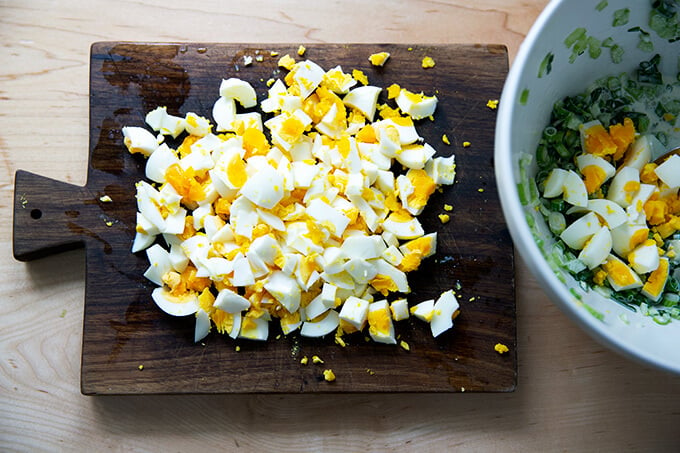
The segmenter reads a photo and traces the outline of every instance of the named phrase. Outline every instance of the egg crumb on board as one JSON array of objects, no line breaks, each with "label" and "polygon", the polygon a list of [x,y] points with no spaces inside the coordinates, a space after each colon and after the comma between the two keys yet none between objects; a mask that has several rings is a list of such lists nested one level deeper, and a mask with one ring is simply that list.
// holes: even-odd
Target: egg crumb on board
[{"label": "egg crumb on board", "polygon": [[307,356],[303,356],[300,360],[300,363],[303,365],[307,365],[309,361]]},{"label": "egg crumb on board", "polygon": [[144,369],[144,365],[142,364],[141,363],[138,367],[138,370],[141,371]]},{"label": "egg crumb on board", "polygon": [[315,355],[312,358],[312,362],[315,364],[322,364],[325,362],[319,356]]},{"label": "egg crumb on board", "polygon": [[[266,98],[258,104],[256,91],[248,81],[234,78],[223,80],[212,113],[214,122],[191,111],[179,117],[160,107],[147,114],[147,123],[158,136],[142,128],[124,127],[125,144],[131,153],[139,153],[147,158],[145,173],[150,182],[137,183],[137,226],[132,248],[134,253],[145,251],[150,265],[144,275],[158,286],[151,297],[162,310],[174,316],[196,316],[195,342],[204,338],[213,329],[234,339],[267,340],[271,322],[277,320],[284,336],[297,330],[305,337],[322,337],[334,332],[337,345],[346,346],[343,335],[366,330],[373,341],[397,345],[393,322],[409,318],[408,299],[388,300],[389,295],[410,293],[407,274],[436,252],[436,233],[425,233],[418,218],[433,192],[455,181],[455,156],[442,157],[417,134],[416,121],[433,116],[438,100],[435,96],[411,92],[395,83],[386,89],[370,85],[366,74],[356,69],[348,74],[339,66],[326,71],[311,60],[297,62],[287,54],[279,59],[277,65],[290,71],[281,79],[268,80]],[[459,305],[448,302],[424,319],[434,322],[433,335],[449,329]],[[382,91],[397,104],[379,119],[374,118]],[[173,149],[164,137],[170,136],[179,144]],[[400,163],[405,173],[398,173],[394,164]],[[312,363],[324,363],[315,355]]]},{"label": "egg crumb on board", "polygon": [[467,141],[464,141],[462,144],[463,147],[466,148],[467,148],[471,146],[471,142]]},{"label": "egg crumb on board", "polygon": [[100,202],[105,203],[109,203],[113,201],[111,197],[108,195],[104,195],[99,198],[99,200]]},{"label": "egg crumb on board", "polygon": [[453,206],[448,204],[444,204],[443,209],[448,212],[452,211],[453,210]]},{"label": "egg crumb on board", "polygon": [[429,69],[427,68],[432,68],[436,65],[435,61],[432,57],[426,56],[424,56],[421,63],[422,68]]},{"label": "egg crumb on board", "polygon": [[446,214],[439,214],[438,217],[441,223],[444,224],[449,222],[450,220],[450,215]]},{"label": "egg crumb on board", "polygon": [[305,46],[301,45],[298,48],[297,53],[299,56],[303,56],[305,54],[306,50]]},{"label": "egg crumb on board", "polygon": [[382,67],[386,63],[390,56],[390,53],[386,52],[378,52],[380,53],[375,53],[370,55],[369,58],[370,63],[374,66],[377,66]]},{"label": "egg crumb on board", "polygon": [[509,350],[509,348],[505,345],[501,343],[497,343],[494,347],[494,350],[501,355],[507,353]]},{"label": "egg crumb on board", "polygon": [[325,381],[330,382],[332,382],[336,380],[336,376],[332,370],[333,369],[325,369],[323,372],[323,376]]},{"label": "egg crumb on board", "polygon": [[451,143],[447,135],[445,134],[443,134],[442,137],[442,142],[446,144],[446,145],[450,145]]},{"label": "egg crumb on board", "polygon": [[487,99],[486,107],[487,107],[492,110],[496,110],[498,108],[499,100],[497,99],[489,99],[488,101]]},{"label": "egg crumb on board", "polygon": [[407,351],[410,351],[410,346],[406,341],[402,340],[400,340],[399,345],[401,348]]}]

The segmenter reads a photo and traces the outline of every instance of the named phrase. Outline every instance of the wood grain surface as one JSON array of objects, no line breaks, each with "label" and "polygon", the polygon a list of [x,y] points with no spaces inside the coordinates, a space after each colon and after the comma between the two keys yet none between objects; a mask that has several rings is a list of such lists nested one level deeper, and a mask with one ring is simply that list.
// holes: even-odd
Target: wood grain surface
[{"label": "wood grain surface", "polygon": [[283,0],[279,2],[221,2],[209,0],[192,5],[177,1],[119,1],[114,8],[106,1],[0,1],[0,115],[3,125],[0,129],[0,248],[3,254],[0,312],[0,450],[7,451],[291,451],[653,451],[677,451],[680,444],[680,384],[678,378],[634,363],[599,345],[569,321],[547,298],[519,259],[516,268],[518,383],[515,393],[440,394],[124,396],[90,397],[81,395],[79,383],[83,317],[85,258],[83,251],[72,251],[27,263],[13,260],[11,242],[14,176],[18,168],[82,187],[86,181],[89,137],[88,114],[89,53],[91,42],[107,40],[213,42],[288,42],[500,43],[508,46],[511,62],[526,32],[547,1],[533,0],[321,2]]},{"label": "wood grain surface", "polygon": [[[458,171],[456,185],[434,195],[420,218],[425,231],[438,233],[437,255],[410,275],[411,303],[438,297],[443,292],[456,287],[462,306],[455,328],[434,340],[427,325],[414,320],[396,325],[400,338],[409,344],[410,350],[365,342],[362,335],[346,336],[348,346],[341,348],[330,339],[307,339],[296,333],[284,337],[273,328],[268,342],[234,341],[215,332],[197,345],[193,341],[193,317],[176,318],[164,314],[151,300],[153,285],[142,276],[149,263],[144,253],[129,253],[135,230],[135,183],[144,178],[145,159],[129,154],[122,142],[122,126],[143,126],[145,114],[161,104],[172,114],[184,115],[189,111],[209,116],[222,78],[239,77],[251,82],[262,99],[266,95],[268,78],[282,76],[275,55],[295,54],[298,46],[201,43],[180,44],[108,42],[92,44],[90,73],[90,156],[86,186],[78,187],[19,171],[15,182],[14,253],[18,259],[31,259],[80,245],[85,247],[86,276],[81,385],[84,394],[346,392],[405,392],[512,391],[516,383],[516,346],[513,252],[496,193],[492,160],[495,111],[486,106],[488,99],[498,99],[507,69],[506,48],[496,45],[440,45],[308,44],[305,56],[325,68],[337,66],[365,71],[371,83],[384,88],[395,82],[415,92],[436,93],[440,102],[434,119],[417,123],[419,134],[439,150],[437,155],[456,154]],[[366,57],[376,51],[389,51],[390,64],[380,68],[372,67]],[[437,219],[445,203],[454,207],[451,222],[443,224]],[[324,365],[302,366],[300,357],[322,356]],[[264,55],[264,61],[243,67],[243,55]],[[419,64],[426,54],[437,62],[436,68],[427,71]],[[323,380],[323,369],[332,369],[338,378],[332,384]],[[509,346],[512,352],[501,355],[492,349],[498,341]],[[440,141],[443,134],[450,136],[450,147]],[[98,199],[106,194],[113,202],[102,202]],[[462,147],[465,140],[474,141],[474,146]]]}]

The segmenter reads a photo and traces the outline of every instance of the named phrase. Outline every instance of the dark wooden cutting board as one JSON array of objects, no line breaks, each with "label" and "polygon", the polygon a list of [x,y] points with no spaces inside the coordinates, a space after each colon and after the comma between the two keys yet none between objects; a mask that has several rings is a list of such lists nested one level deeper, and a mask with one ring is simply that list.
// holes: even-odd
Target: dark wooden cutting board
[{"label": "dark wooden cutting board", "polygon": [[[266,95],[266,80],[280,75],[272,51],[297,57],[297,45],[266,44],[163,44],[104,42],[91,47],[89,167],[86,187],[78,187],[22,171],[16,173],[14,215],[14,256],[22,261],[73,248],[86,248],[86,282],[82,352],[81,389],[84,394],[339,392],[411,392],[514,391],[517,372],[513,247],[501,213],[493,172],[493,144],[496,111],[487,107],[487,100],[499,98],[507,70],[507,49],[497,45],[308,45],[305,56],[327,69],[339,64],[346,70],[363,69],[372,84],[385,87],[395,82],[415,92],[436,93],[439,103],[435,118],[417,123],[419,133],[443,155],[457,154],[457,184],[434,194],[421,219],[426,231],[438,231],[438,253],[410,275],[412,303],[436,297],[442,292],[457,286],[462,312],[452,329],[434,340],[427,324],[415,319],[397,323],[397,334],[410,345],[410,350],[364,341],[363,337],[347,337],[348,347],[337,346],[332,339],[306,339],[295,334],[276,338],[275,328],[267,343],[236,341],[213,332],[200,344],[193,344],[194,319],[171,317],[160,311],[151,300],[152,285],[142,275],[148,263],[144,254],[130,254],[135,225],[135,183],[144,177],[144,159],[128,154],[122,142],[122,126],[143,126],[145,112],[164,104],[170,113],[184,115],[188,110],[209,117],[222,78],[239,77],[251,81],[261,99]],[[370,66],[367,56],[378,51],[390,51],[391,57],[383,69]],[[445,203],[454,206],[449,224],[438,221]],[[319,355],[326,363],[300,365],[301,356]],[[260,54],[264,60],[244,67],[243,56]],[[423,56],[432,56],[437,65],[429,70],[420,67]],[[332,384],[323,380],[323,369],[331,368],[338,378]],[[511,349],[504,356],[493,350],[499,341]],[[441,142],[443,133],[451,139],[450,147]],[[110,204],[99,200],[104,194],[112,198]]]}]

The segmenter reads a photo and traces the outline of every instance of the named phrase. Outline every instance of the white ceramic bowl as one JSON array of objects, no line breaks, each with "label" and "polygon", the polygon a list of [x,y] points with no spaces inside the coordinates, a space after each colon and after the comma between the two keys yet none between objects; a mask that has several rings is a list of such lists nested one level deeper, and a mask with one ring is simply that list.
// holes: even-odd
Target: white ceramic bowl
[{"label": "white ceramic bowl", "polygon": [[[548,123],[553,103],[564,97],[581,93],[598,78],[636,69],[641,61],[648,60],[657,52],[662,55],[662,72],[677,74],[680,42],[672,43],[659,39],[653,31],[654,53],[645,52],[637,48],[639,35],[628,30],[637,25],[650,32],[647,24],[651,0],[609,0],[604,10],[596,11],[597,0],[554,0],[546,8],[531,29],[514,60],[503,91],[497,119],[495,154],[495,170],[503,211],[517,250],[549,296],[563,312],[596,339],[617,352],[651,366],[680,374],[680,320],[664,326],[658,325],[650,317],[635,313],[593,291],[584,291],[568,272],[562,272],[564,284],[548,264],[533,235],[544,240],[543,250],[555,242],[541,214],[522,205],[518,193],[518,184],[521,180],[520,157],[525,153],[534,153],[544,128]],[[623,60],[617,64],[613,63],[607,48],[595,60],[586,53],[569,62],[572,51],[563,41],[578,27],[585,27],[587,34],[602,40],[610,37],[624,49]],[[625,26],[612,27],[614,11],[630,8],[629,22]],[[539,78],[539,67],[549,52],[554,54],[551,72]],[[536,165],[528,165],[525,177],[534,177]],[[604,315],[603,319],[593,316],[588,306]],[[525,103],[520,99],[527,89],[529,93]],[[533,229],[528,225],[527,216],[535,222]]]}]

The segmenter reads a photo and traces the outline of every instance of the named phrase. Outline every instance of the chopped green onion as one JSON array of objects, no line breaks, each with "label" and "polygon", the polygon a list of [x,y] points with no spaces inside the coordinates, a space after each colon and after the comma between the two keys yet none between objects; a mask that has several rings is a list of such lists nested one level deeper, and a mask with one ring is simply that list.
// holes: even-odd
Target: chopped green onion
[{"label": "chopped green onion", "polygon": [[615,27],[626,25],[628,23],[630,14],[630,8],[624,8],[615,11],[613,15],[613,21],[612,25]]},{"label": "chopped green onion", "polygon": [[554,58],[554,54],[550,51],[544,58],[541,63],[539,67],[538,74],[538,78],[542,78],[545,75],[549,75],[552,70],[552,63]]},{"label": "chopped green onion", "polygon": [[607,7],[608,5],[608,1],[606,0],[602,0],[595,7],[597,11],[601,11]]},{"label": "chopped green onion", "polygon": [[528,100],[529,94],[529,89],[525,89],[521,92],[519,101],[521,105],[526,105]]}]

